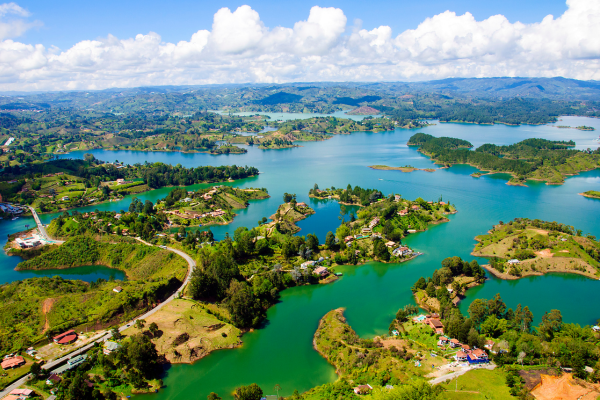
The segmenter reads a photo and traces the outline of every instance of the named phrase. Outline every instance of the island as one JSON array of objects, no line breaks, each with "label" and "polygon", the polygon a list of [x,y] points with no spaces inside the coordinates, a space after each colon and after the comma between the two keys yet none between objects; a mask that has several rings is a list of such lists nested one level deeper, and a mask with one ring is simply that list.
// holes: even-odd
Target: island
[{"label": "island", "polygon": [[[495,173],[506,173],[513,176],[508,182],[509,185],[524,185],[527,180],[543,181],[547,184],[562,184],[567,176],[575,175],[581,172],[600,168],[600,149],[583,151],[572,149],[576,143],[572,141],[551,141],[543,139],[527,139],[515,144],[507,146],[499,146],[492,144],[485,144],[472,151],[468,149],[473,147],[470,142],[460,139],[443,137],[437,138],[431,135],[421,133],[417,133],[410,138],[407,144],[411,146],[418,146],[420,152],[432,158],[436,163],[448,167],[455,164],[468,164],[490,174]],[[474,177],[479,177],[483,174],[479,173]]]},{"label": "island", "polygon": [[581,193],[578,194],[581,195],[585,197],[597,199],[600,199],[600,191],[597,191],[592,190]]},{"label": "island", "polygon": [[425,171],[428,172],[435,172],[435,169],[431,168],[419,169],[421,168],[416,168],[410,165],[408,165],[401,167],[392,167],[384,165],[371,165],[373,166],[368,166],[369,168],[377,170],[395,170],[403,172]]},{"label": "island", "polygon": [[507,223],[501,222],[495,226],[485,235],[476,236],[477,243],[471,255],[490,258],[490,264],[483,267],[500,279],[517,279],[527,276],[558,272],[578,274],[597,280],[600,276],[600,244],[593,235],[583,236],[581,231],[575,231],[573,227],[552,222],[522,218],[518,218]]}]

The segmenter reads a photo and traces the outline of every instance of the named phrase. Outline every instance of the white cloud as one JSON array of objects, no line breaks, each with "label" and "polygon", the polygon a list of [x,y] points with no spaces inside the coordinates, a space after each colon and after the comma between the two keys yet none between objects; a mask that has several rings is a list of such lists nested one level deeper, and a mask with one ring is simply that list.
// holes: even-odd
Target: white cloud
[{"label": "white cloud", "polygon": [[157,33],[139,34],[133,38],[120,39],[110,35],[103,39],[82,41],[65,50],[21,43],[8,39],[2,28],[8,15],[18,16],[22,23],[29,13],[14,3],[0,4],[0,76],[0,90],[127,87],[144,85],[248,82],[418,80],[450,77],[529,76],[563,76],[581,79],[600,79],[600,7],[598,0],[567,0],[568,10],[560,17],[549,16],[534,24],[512,23],[500,14],[478,21],[469,13],[460,15],[447,11],[426,19],[414,29],[407,30],[394,36],[390,27],[381,26],[368,30],[359,28],[360,20],[348,28],[346,17],[341,9],[312,7],[306,20],[299,21],[292,27],[266,27],[257,12],[248,6],[242,6],[233,11],[224,7],[215,13],[211,30],[199,30],[187,41],[167,44]]},{"label": "white cloud", "polygon": [[30,16],[30,12],[13,2],[7,3],[0,4],[0,40],[19,37],[32,27],[40,26],[41,24],[39,21],[29,22],[23,19]]}]

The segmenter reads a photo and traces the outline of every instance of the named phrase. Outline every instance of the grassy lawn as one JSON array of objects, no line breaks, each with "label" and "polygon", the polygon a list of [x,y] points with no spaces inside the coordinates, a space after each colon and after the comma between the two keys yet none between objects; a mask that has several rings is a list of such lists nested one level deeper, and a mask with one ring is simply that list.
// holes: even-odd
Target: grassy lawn
[{"label": "grassy lawn", "polygon": [[477,400],[481,399],[512,400],[516,398],[511,396],[508,388],[505,383],[505,373],[498,368],[492,371],[483,369],[470,371],[465,374],[458,377],[458,392],[454,392],[456,383],[454,379],[448,384],[443,383],[440,385],[449,391],[442,394],[442,399],[458,399]]},{"label": "grassy lawn", "polygon": [[28,373],[33,362],[30,358],[24,357],[26,364],[18,368],[6,370],[0,370],[0,389],[4,388],[12,382],[16,380],[22,376]]}]

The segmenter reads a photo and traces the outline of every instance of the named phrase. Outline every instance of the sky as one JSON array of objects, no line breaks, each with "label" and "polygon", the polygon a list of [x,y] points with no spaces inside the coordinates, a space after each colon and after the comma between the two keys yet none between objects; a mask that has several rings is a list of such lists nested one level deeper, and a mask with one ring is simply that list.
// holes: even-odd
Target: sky
[{"label": "sky", "polygon": [[263,0],[236,2],[129,0],[105,0],[101,2],[24,0],[0,4],[0,90],[62,90],[161,85],[335,81],[418,81],[456,77],[528,76],[535,77],[561,76],[586,80],[600,80],[600,0],[507,0],[499,1],[463,0],[379,1],[334,0],[316,3]]}]

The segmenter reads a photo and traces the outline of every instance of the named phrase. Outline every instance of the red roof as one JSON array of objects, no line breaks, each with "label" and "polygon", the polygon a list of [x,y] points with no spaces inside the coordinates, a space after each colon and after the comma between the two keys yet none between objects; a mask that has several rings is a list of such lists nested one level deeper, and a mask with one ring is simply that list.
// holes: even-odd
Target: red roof
[{"label": "red roof", "polygon": [[451,339],[450,342],[458,344],[460,342],[456,339]]},{"label": "red roof", "polygon": [[12,368],[17,367],[23,364],[25,364],[25,362],[24,358],[20,356],[15,356],[17,357],[10,358],[3,361],[2,360],[1,367],[4,369]]},{"label": "red roof", "polygon": [[62,344],[68,344],[73,342],[76,340],[77,340],[78,335],[75,333],[70,334],[65,336],[63,336],[55,343]]},{"label": "red roof", "polygon": [[74,330],[70,330],[68,331],[67,331],[54,337],[53,340],[56,341],[60,340],[62,337],[67,335],[74,334],[75,332]]},{"label": "red roof", "polygon": [[460,352],[457,352],[456,356],[458,357],[456,358],[466,358],[467,356],[467,354],[462,351],[458,351]]}]

